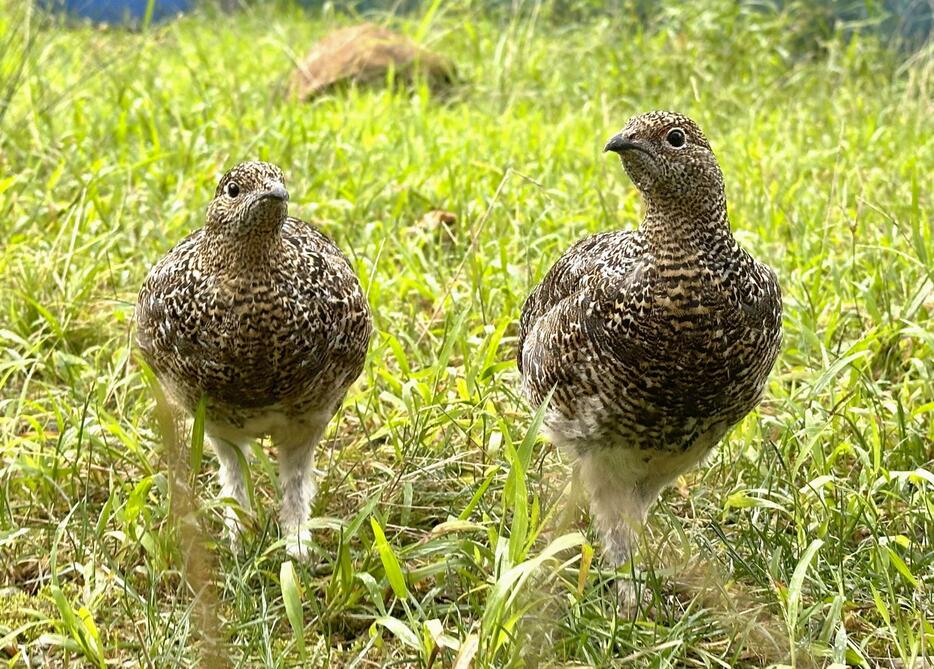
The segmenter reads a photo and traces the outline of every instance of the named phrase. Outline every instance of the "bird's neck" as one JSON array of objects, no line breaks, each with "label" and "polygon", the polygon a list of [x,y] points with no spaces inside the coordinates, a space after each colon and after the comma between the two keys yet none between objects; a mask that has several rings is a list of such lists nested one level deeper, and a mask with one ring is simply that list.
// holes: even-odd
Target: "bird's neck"
[{"label": "bird's neck", "polygon": [[202,256],[209,268],[219,272],[231,271],[239,273],[252,270],[267,270],[274,262],[276,256],[280,254],[282,241],[280,230],[270,231],[260,231],[254,230],[240,234],[234,234],[229,231],[214,233],[208,229],[202,248]]},{"label": "bird's neck", "polygon": [[675,256],[682,256],[686,254],[694,254],[703,250],[718,247],[732,239],[725,201],[721,198],[713,201],[681,202],[665,203],[660,205],[645,201],[645,217],[640,227],[643,237],[651,250],[660,252],[667,251],[662,255]]}]

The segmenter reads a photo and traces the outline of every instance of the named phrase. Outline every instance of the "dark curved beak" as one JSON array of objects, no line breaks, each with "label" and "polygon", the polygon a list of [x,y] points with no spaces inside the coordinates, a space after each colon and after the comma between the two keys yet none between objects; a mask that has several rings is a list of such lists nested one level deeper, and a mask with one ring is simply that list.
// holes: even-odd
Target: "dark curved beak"
[{"label": "dark curved beak", "polygon": [[617,134],[608,141],[604,148],[604,152],[613,152],[621,155],[624,151],[633,150],[641,151],[647,154],[651,154],[646,148],[637,142],[635,142],[621,134]]},{"label": "dark curved beak", "polygon": [[259,199],[273,199],[285,202],[289,201],[289,196],[288,192],[282,183],[278,182],[267,184],[267,190],[259,194]]}]

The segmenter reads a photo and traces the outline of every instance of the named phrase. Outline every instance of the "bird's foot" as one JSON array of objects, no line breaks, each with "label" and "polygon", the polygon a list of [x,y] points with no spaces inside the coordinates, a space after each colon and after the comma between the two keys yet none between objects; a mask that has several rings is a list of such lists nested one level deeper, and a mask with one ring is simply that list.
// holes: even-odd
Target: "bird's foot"
[{"label": "bird's foot", "polygon": [[245,527],[236,510],[228,505],[224,515],[224,521],[227,536],[232,552],[239,553],[243,545],[243,536],[245,533]]},{"label": "bird's foot", "polygon": [[304,529],[299,531],[289,534],[286,540],[286,552],[293,559],[306,563],[311,561],[313,551],[312,542],[312,534],[310,530]]},{"label": "bird's foot", "polygon": [[624,618],[635,619],[641,614],[648,614],[652,607],[652,594],[645,582],[626,579],[617,577],[616,581],[617,609],[620,617]]}]

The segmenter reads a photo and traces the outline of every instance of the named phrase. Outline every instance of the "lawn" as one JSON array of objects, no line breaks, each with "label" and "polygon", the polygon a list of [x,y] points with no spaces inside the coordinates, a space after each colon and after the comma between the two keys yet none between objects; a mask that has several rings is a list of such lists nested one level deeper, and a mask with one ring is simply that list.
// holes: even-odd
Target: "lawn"
[{"label": "lawn", "polygon": [[[0,8],[0,659],[14,667],[384,667],[629,666],[638,667],[932,667],[934,640],[934,71],[930,49],[915,54],[886,45],[873,30],[823,30],[803,3],[779,11],[724,1],[638,12],[633,4],[602,13],[587,3],[518,3],[487,12],[469,1],[428,5],[391,25],[456,61],[460,80],[448,95],[433,95],[425,84],[346,90],[305,105],[282,96],[289,70],[318,36],[355,20],[344,13],[259,3],[230,15],[205,8],[174,22],[128,31],[47,22],[18,0],[2,0]],[[534,432],[533,413],[517,393],[516,324],[524,298],[566,247],[584,235],[639,223],[640,196],[603,145],[633,114],[657,108],[682,110],[703,127],[723,167],[733,227],[742,245],[777,269],[785,299],[785,343],[761,406],[733,430],[707,464],[667,490],[649,518],[640,566],[653,606],[632,619],[616,615],[611,573],[600,570],[600,549],[569,485],[569,461]],[[376,327],[366,367],[320,448],[314,560],[308,565],[288,562],[276,524],[275,451],[257,443],[251,481],[259,514],[242,551],[233,553],[223,537],[214,458],[163,444],[154,396],[131,348],[135,296],[150,265],[201,222],[220,173],[238,161],[256,158],[276,162],[287,175],[293,215],[315,220],[350,256],[372,304]],[[433,208],[456,213],[456,224],[440,227],[421,220]]]}]

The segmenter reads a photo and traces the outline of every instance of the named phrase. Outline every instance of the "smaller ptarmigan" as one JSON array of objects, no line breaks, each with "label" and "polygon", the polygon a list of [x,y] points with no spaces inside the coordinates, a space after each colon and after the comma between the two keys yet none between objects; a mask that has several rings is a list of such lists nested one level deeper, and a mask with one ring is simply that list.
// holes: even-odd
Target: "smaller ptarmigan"
[{"label": "smaller ptarmigan", "polygon": [[[703,460],[730,428],[758,404],[780,347],[782,306],[778,281],[772,269],[752,258],[734,239],[729,226],[722,173],[708,142],[695,122],[678,113],[654,112],[634,117],[604,148],[620,155],[624,168],[643,196],[645,215],[639,230],[600,233],[576,243],[558,260],[524,305],[520,321],[518,359],[524,393],[532,405],[538,405],[554,390],[544,423],[547,436],[575,456],[578,479],[590,496],[591,512],[609,558],[616,567],[632,559],[634,537],[664,485]],[[620,582],[620,597],[631,598],[632,590]]]},{"label": "smaller ptarmigan", "polygon": [[[177,410],[193,412],[202,397],[206,400],[205,432],[220,461],[221,497],[232,498],[247,513],[251,508],[240,462],[251,440],[270,434],[277,448],[282,496],[280,523],[291,556],[307,558],[310,536],[306,527],[315,490],[313,450],[353,381],[362,372],[372,327],[369,307],[349,261],[329,238],[307,223],[287,215],[288,194],[281,169],[269,163],[246,162],[225,173],[207,210],[206,224],[179,243],[151,269],[140,292],[136,310],[137,344]],[[228,506],[225,521],[236,544],[242,529],[236,509]]]}]

